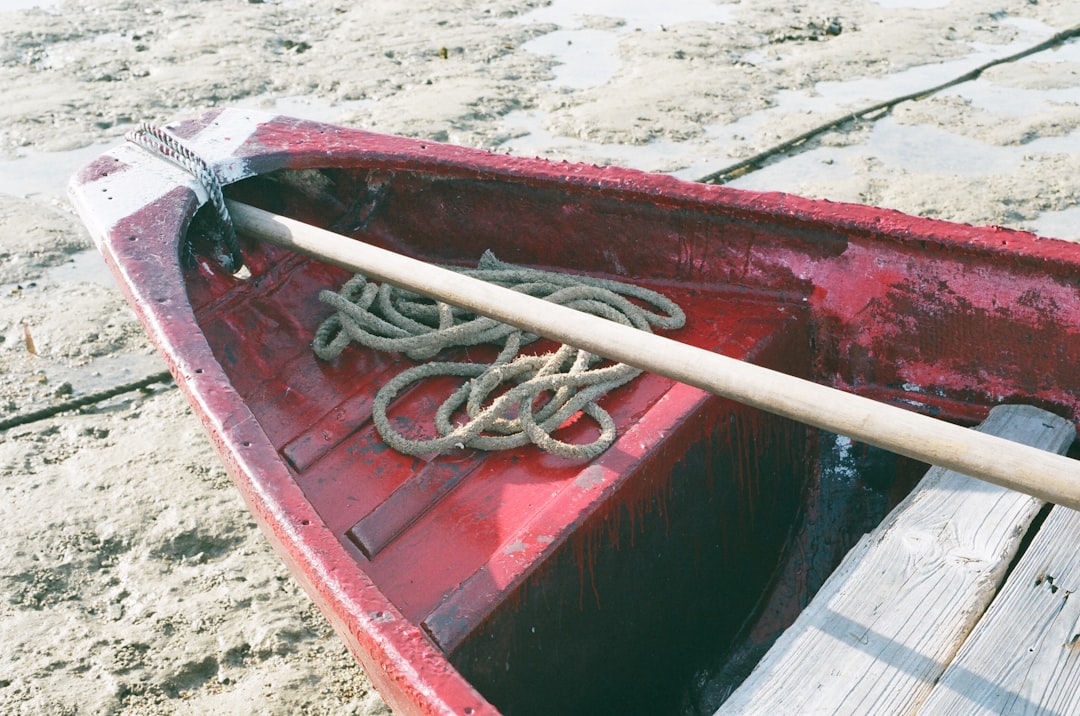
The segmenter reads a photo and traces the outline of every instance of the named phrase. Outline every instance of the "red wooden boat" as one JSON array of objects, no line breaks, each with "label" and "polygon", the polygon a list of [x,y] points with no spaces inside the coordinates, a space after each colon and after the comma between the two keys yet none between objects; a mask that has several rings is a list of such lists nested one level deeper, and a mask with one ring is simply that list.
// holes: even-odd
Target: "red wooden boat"
[{"label": "red wooden boat", "polygon": [[[618,429],[614,444],[594,459],[557,457],[530,445],[492,452],[464,448],[413,457],[388,448],[370,421],[374,393],[414,360],[353,346],[326,362],[310,348],[315,331],[331,312],[318,293],[342,286],[351,272],[279,247],[240,238],[245,270],[235,275],[190,237],[204,223],[206,191],[190,174],[129,143],[97,159],[72,180],[72,197],[107,261],[205,427],[262,529],[397,713],[693,713],[705,688],[722,693],[797,613],[852,544],[903,496],[927,465],[657,375],[643,374],[599,399]],[[225,110],[169,128],[211,166],[230,197],[429,262],[456,265],[475,263],[486,250],[514,264],[616,279],[654,288],[683,306],[686,326],[665,333],[675,340],[961,425],[976,423],[1000,402],[1030,402],[1077,421],[1080,403],[1080,246],[1015,231],[930,221],[885,210],[702,185],[635,171],[519,158],[245,111]],[[389,417],[407,432],[424,433],[449,378],[413,386],[395,401]],[[567,443],[589,441],[597,430],[585,419],[568,421],[557,433]]]}]

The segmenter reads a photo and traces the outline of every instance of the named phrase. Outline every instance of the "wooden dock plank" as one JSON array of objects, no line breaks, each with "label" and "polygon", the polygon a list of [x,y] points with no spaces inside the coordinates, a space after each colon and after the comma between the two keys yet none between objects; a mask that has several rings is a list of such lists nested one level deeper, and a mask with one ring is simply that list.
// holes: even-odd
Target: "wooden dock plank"
[{"label": "wooden dock plank", "polygon": [[920,714],[1080,714],[1080,595],[1071,596],[1080,589],[1080,513],[1067,508],[1055,507],[995,598],[930,695]]},{"label": "wooden dock plank", "polygon": [[[854,548],[793,625],[781,637],[750,676],[716,713],[721,714],[874,714],[913,713],[926,697],[993,597],[1028,528],[1043,504],[1037,499],[934,466],[898,507]],[[1074,430],[1070,422],[1031,406],[998,406],[978,429],[1054,452],[1063,452],[1073,440]]]}]

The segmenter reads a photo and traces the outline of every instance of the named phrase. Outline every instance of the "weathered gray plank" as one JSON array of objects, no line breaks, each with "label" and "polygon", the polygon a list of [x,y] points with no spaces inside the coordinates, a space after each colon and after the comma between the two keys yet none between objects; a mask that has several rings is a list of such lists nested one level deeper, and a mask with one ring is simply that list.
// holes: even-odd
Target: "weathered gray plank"
[{"label": "weathered gray plank", "polygon": [[1071,596],[1080,589],[1080,512],[1055,506],[1001,590],[930,694],[920,714],[1080,714],[1080,595]]},{"label": "weathered gray plank", "polygon": [[[878,527],[859,542],[792,627],[777,642],[747,680],[720,709],[717,714],[883,714],[912,713],[922,703],[994,595],[1025,532],[1043,504],[1037,499],[936,467],[931,469],[912,493]],[[1056,452],[1063,452],[1074,438],[1070,422],[1030,406],[1001,406],[994,409],[979,430]]]}]

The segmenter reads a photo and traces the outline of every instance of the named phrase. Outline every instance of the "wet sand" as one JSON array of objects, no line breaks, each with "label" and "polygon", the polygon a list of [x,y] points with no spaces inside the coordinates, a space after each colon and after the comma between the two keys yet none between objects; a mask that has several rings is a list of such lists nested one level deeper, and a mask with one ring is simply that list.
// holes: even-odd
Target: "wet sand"
[{"label": "wet sand", "polygon": [[[155,373],[164,369],[98,258],[63,193],[67,178],[139,121],[164,122],[223,106],[260,107],[374,130],[527,155],[630,166],[695,179],[849,111],[942,82],[1080,24],[1080,10],[1072,0],[1014,0],[989,13],[979,0],[830,0],[804,4],[765,0],[719,3],[700,0],[663,4],[606,0],[381,3],[316,1],[135,3],[127,1],[0,2],[0,315],[0,421]],[[314,713],[365,714],[388,711],[358,667],[265,544],[178,391],[161,384],[86,409],[0,431],[0,712],[32,714]],[[988,70],[978,79],[821,136],[733,182],[734,186],[885,206],[923,216],[1016,228],[1080,242],[1080,41]]]}]

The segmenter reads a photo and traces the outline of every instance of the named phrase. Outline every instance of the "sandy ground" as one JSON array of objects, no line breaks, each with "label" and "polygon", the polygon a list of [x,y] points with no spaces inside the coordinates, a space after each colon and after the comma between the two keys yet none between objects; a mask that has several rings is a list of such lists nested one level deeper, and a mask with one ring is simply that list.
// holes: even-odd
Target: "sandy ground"
[{"label": "sandy ground", "polygon": [[[740,2],[575,0],[420,1],[224,0],[0,2],[0,420],[154,373],[163,367],[112,283],[63,195],[67,177],[139,121],[163,122],[221,105],[259,106],[376,130],[519,153],[625,165],[697,178],[845,112],[940,82],[1080,24],[1076,0],[744,0]],[[266,546],[177,390],[162,386],[0,433],[0,712],[30,714],[301,713],[362,714],[387,712],[371,685]],[[800,151],[733,184],[892,207],[916,214],[980,224],[998,224],[1080,241],[1080,40],[989,71],[982,78],[812,141]]]}]

